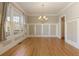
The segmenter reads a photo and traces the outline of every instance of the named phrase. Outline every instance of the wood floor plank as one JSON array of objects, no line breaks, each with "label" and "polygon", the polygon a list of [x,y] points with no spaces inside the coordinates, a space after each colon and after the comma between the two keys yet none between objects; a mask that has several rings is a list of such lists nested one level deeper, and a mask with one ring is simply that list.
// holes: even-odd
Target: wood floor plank
[{"label": "wood floor plank", "polygon": [[65,42],[64,41],[64,40],[56,38],[51,38],[47,37],[49,38],[39,37],[33,37],[29,38],[25,40],[20,44],[17,45],[3,54],[1,55],[4,56],[79,56],[79,49],[77,49],[73,47]]}]

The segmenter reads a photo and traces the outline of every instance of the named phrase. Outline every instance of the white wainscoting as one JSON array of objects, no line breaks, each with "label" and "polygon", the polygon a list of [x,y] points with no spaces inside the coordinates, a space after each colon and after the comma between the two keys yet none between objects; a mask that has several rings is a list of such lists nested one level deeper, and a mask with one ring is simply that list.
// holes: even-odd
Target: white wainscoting
[{"label": "white wainscoting", "polygon": [[28,28],[29,35],[27,36],[30,37],[58,37],[58,23],[52,23],[54,24],[50,23],[46,23],[42,24],[38,23],[31,23],[26,25],[28,25],[27,29]]},{"label": "white wainscoting", "polygon": [[77,17],[73,18],[70,18],[69,21],[66,21],[65,26],[65,41],[75,47],[79,49],[79,34],[78,36],[79,32],[78,27],[79,27],[78,22],[79,24],[79,18]]}]

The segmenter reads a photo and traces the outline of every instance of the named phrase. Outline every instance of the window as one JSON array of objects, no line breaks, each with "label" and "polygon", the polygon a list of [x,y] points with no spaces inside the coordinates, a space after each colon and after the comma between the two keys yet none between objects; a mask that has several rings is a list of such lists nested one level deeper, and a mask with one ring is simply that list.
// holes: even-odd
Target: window
[{"label": "window", "polygon": [[11,7],[8,5],[6,17],[5,26],[5,34],[6,36],[10,36],[11,34],[11,24],[12,26],[11,21]]},{"label": "window", "polygon": [[25,22],[23,21],[25,21],[23,13],[16,8],[11,4],[9,4],[7,12],[7,14],[5,26],[6,37],[10,37],[14,35],[15,36],[16,35],[20,35],[18,34],[24,32],[24,26]]}]

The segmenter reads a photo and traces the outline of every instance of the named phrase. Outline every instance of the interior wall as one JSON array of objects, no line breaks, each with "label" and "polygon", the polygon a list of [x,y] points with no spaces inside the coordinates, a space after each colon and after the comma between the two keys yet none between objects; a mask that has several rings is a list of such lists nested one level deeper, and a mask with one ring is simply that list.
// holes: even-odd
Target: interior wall
[{"label": "interior wall", "polygon": [[[39,16],[28,16],[28,23],[41,23],[38,19]],[[46,16],[48,17],[48,21],[44,22],[45,23],[58,23],[59,21],[58,22],[58,17],[56,16]]]},{"label": "interior wall", "polygon": [[57,36],[57,31],[58,33],[57,29],[59,21],[57,16],[47,16],[48,18],[48,20],[42,23],[38,18],[40,16],[28,16],[28,21],[29,35],[32,36]]},{"label": "interior wall", "polygon": [[[79,24],[78,26],[79,16],[79,3],[76,2],[74,3],[69,7],[62,12],[59,16],[59,20],[61,20],[61,17],[64,16],[65,16],[65,22],[66,20],[65,25],[65,41],[70,44],[76,47],[77,48],[79,48],[79,44],[78,41],[79,43],[78,35],[79,31],[78,33],[78,28]],[[60,28],[59,31],[60,36],[61,36],[60,32],[61,33],[60,29],[61,30]],[[61,26],[60,24],[59,26]],[[61,21],[60,22],[61,24]]]}]

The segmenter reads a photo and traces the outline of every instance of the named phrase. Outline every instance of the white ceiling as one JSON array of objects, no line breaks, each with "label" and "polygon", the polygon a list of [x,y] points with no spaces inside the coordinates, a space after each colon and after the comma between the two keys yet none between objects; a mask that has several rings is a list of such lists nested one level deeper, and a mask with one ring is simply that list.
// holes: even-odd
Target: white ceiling
[{"label": "white ceiling", "polygon": [[[24,10],[30,14],[57,14],[59,12],[69,4],[71,3],[69,2],[17,2],[17,4],[19,4]],[[43,4],[44,4],[44,7],[40,6]]]}]

